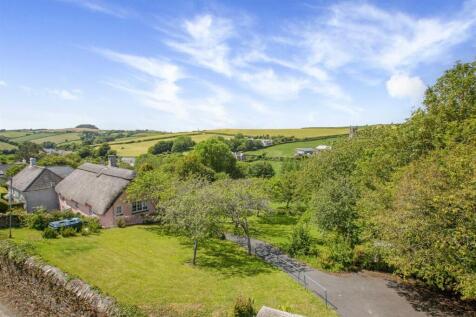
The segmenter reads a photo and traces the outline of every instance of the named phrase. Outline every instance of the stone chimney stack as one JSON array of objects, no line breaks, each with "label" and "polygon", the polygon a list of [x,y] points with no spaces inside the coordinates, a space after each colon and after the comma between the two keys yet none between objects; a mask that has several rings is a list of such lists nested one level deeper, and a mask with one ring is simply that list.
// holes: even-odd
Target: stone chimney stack
[{"label": "stone chimney stack", "polygon": [[111,167],[117,167],[117,157],[114,155],[109,155],[108,158],[108,166]]},{"label": "stone chimney stack", "polygon": [[34,157],[30,158],[30,165],[31,167],[36,166],[36,158],[32,158]]}]

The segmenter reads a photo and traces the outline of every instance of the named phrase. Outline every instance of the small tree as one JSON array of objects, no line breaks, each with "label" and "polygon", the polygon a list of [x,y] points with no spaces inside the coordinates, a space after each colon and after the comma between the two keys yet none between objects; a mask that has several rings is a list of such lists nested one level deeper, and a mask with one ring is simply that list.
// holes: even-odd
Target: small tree
[{"label": "small tree", "polygon": [[164,153],[171,152],[173,147],[174,141],[160,141],[148,149],[148,152],[155,155]]},{"label": "small tree", "polygon": [[224,216],[229,218],[234,223],[235,227],[241,231],[247,239],[248,253],[251,254],[251,245],[250,230],[248,218],[260,210],[264,210],[267,209],[267,201],[262,192],[256,187],[254,182],[248,179],[232,180],[226,179],[218,181],[213,184],[216,193],[219,198],[218,204],[220,205],[220,210]]},{"label": "small tree", "polygon": [[297,182],[296,178],[298,175],[293,172],[286,172],[276,177],[271,180],[271,186],[270,190],[273,197],[275,199],[279,202],[282,202],[286,204],[286,209],[288,210],[292,201],[294,200],[297,193]]},{"label": "small tree", "polygon": [[191,137],[187,136],[179,136],[174,140],[173,145],[171,149],[172,152],[184,152],[188,150],[194,146],[195,144]]},{"label": "small tree", "polygon": [[192,179],[185,182],[179,183],[176,187],[176,194],[173,198],[163,203],[162,205],[165,212],[164,221],[177,231],[191,239],[194,243],[192,265],[196,264],[197,251],[199,243],[214,235],[218,232],[219,224],[217,220],[217,215],[216,202],[214,201],[215,195],[209,190],[208,181],[199,179]]}]

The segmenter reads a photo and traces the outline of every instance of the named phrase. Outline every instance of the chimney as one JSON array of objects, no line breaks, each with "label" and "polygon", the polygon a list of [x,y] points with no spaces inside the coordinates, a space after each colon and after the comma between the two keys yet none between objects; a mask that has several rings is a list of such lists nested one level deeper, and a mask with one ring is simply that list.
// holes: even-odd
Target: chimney
[{"label": "chimney", "polygon": [[30,158],[30,165],[31,167],[36,166],[36,158],[32,158],[34,157]]},{"label": "chimney", "polygon": [[114,155],[109,155],[108,158],[108,166],[111,167],[117,167],[117,157]]}]

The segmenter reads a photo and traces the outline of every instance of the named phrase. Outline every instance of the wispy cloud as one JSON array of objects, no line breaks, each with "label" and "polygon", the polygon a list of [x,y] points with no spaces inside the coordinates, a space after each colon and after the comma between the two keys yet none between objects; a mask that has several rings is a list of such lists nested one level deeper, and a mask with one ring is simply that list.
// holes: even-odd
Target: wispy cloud
[{"label": "wispy cloud", "polygon": [[8,85],[7,84],[5,81],[1,80],[0,81],[0,87],[4,87]]},{"label": "wispy cloud", "polygon": [[226,109],[225,105],[231,98],[227,91],[217,86],[205,82],[201,82],[210,93],[206,96],[201,98],[185,97],[181,94],[183,88],[179,85],[178,81],[187,77],[181,67],[172,63],[154,58],[121,53],[109,50],[95,48],[94,51],[115,62],[120,63],[142,73],[150,76],[150,80],[145,83],[145,86],[139,87],[135,87],[127,84],[112,82],[107,83],[112,87],[117,88],[132,94],[140,98],[144,104],[160,111],[174,115],[178,119],[190,122],[204,122],[209,126],[218,126],[225,125],[231,122],[231,118]]},{"label": "wispy cloud", "polygon": [[100,13],[109,15],[118,18],[125,18],[129,17],[133,14],[131,10],[123,7],[108,3],[104,1],[98,0],[58,0],[64,2],[69,3],[96,13]]},{"label": "wispy cloud", "polygon": [[82,91],[78,89],[66,90],[68,89],[49,89],[47,90],[48,94],[55,96],[61,99],[69,101],[73,101],[79,99],[82,93]]}]

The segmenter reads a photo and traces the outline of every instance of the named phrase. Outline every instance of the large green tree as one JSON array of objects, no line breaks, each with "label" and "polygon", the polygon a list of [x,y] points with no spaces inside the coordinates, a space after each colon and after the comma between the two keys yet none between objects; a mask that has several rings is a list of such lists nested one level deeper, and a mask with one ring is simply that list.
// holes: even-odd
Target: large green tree
[{"label": "large green tree", "polygon": [[205,141],[201,142],[195,146],[194,153],[202,164],[211,168],[216,172],[224,172],[234,176],[237,171],[236,164],[236,160],[233,155],[228,145],[224,141],[214,138],[212,138]]}]

